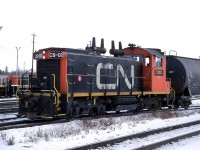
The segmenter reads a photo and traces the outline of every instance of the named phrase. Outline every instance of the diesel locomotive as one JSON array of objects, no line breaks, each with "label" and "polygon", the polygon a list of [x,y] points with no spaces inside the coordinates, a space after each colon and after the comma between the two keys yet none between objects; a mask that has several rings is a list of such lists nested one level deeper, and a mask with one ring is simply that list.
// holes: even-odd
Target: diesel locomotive
[{"label": "diesel locomotive", "polygon": [[29,83],[29,77],[27,76],[23,76],[23,78],[15,75],[0,75],[0,97],[11,97],[16,96],[18,90],[21,89],[22,89],[22,85],[23,83],[23,88],[28,88],[29,84],[28,81]]},{"label": "diesel locomotive", "polygon": [[[198,68],[199,61],[193,59],[183,58],[176,56],[167,56],[160,49],[144,48],[131,44],[127,47],[123,49],[120,41],[119,44],[119,49],[115,49],[114,41],[112,41],[110,52],[110,56],[105,56],[106,51],[103,38],[101,41],[100,47],[96,47],[95,37],[91,45],[86,47],[85,50],[68,48],[54,48],[54,47],[38,50],[33,54],[33,58],[37,61],[36,70],[36,75],[30,77],[30,84],[28,88],[23,88],[18,91],[19,101],[19,116],[25,116],[32,119],[39,118],[48,118],[78,116],[86,114],[91,115],[102,115],[110,111],[114,111],[117,113],[124,110],[133,112],[145,109],[152,109],[156,110],[162,107],[167,107],[177,109],[180,107],[188,108],[191,103],[191,96],[199,94],[200,90],[199,77],[200,72],[196,72],[195,67]],[[187,65],[187,60],[192,61]],[[192,68],[187,66],[192,64]],[[193,64],[195,61],[196,65]]]},{"label": "diesel locomotive", "polygon": [[[16,76],[10,75],[0,75],[0,97],[10,97],[15,96],[17,91],[20,87],[21,83],[21,78],[15,75]],[[26,85],[28,85],[28,79],[26,79]]]}]

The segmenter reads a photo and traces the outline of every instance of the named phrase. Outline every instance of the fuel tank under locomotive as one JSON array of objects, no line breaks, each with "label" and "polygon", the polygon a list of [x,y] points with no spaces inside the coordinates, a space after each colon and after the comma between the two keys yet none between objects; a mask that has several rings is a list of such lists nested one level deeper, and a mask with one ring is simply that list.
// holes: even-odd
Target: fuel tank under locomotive
[{"label": "fuel tank under locomotive", "polygon": [[171,78],[172,84],[172,86],[176,93],[176,96],[191,96],[200,95],[200,60],[198,59],[187,58],[183,57],[173,56],[167,56],[167,78]]}]

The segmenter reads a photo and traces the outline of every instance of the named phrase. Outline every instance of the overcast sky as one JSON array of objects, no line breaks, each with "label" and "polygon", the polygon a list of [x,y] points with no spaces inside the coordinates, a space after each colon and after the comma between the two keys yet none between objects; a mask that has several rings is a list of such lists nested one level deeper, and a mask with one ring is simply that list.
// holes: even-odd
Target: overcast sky
[{"label": "overcast sky", "polygon": [[109,51],[111,40],[115,40],[116,45],[120,41],[122,41],[122,46],[125,47],[131,42],[146,48],[160,48],[168,54],[170,50],[176,50],[180,56],[199,58],[200,54],[200,0],[0,0],[0,26],[4,26],[0,32],[0,69],[5,69],[5,66],[8,66],[9,71],[16,69],[17,53],[16,47],[22,47],[19,51],[19,67],[23,70],[25,62],[25,69],[31,69],[32,47],[32,34],[35,33],[37,35],[35,39],[35,51],[42,48],[53,47],[84,48],[89,42],[94,35],[96,38],[96,43],[99,44],[101,38],[105,38],[105,46]]}]

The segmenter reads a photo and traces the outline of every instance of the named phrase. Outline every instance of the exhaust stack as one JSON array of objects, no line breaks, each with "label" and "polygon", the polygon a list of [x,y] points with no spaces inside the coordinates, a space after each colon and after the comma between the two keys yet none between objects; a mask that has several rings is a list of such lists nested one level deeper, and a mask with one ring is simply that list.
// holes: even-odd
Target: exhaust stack
[{"label": "exhaust stack", "polygon": [[120,40],[119,45],[119,50],[122,50],[122,44]]},{"label": "exhaust stack", "polygon": [[111,41],[111,47],[110,51],[109,51],[112,56],[113,54],[115,58],[116,57],[124,55],[124,53],[122,48],[122,44],[123,43],[119,42],[119,49],[115,49],[115,45],[114,41]]},{"label": "exhaust stack", "polygon": [[97,54],[100,53],[101,54],[105,54],[106,53],[106,49],[104,47],[104,39],[102,38],[101,40],[100,47],[96,47],[96,40],[94,36],[92,39],[92,46],[88,48],[87,46],[86,49],[88,49],[94,53],[97,52]]}]

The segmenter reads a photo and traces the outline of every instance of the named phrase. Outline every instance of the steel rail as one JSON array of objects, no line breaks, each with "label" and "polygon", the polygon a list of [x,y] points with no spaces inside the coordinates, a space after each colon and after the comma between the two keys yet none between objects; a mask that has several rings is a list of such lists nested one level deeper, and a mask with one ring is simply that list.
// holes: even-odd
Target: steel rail
[{"label": "steel rail", "polygon": [[[66,149],[75,150],[81,150],[92,149],[96,149],[102,147],[106,147],[108,145],[110,146],[115,144],[120,143],[124,141],[129,140],[136,138],[142,138],[153,134],[160,133],[167,131],[171,131],[177,129],[178,129],[195,125],[200,124],[200,120],[197,121],[189,122],[188,123],[180,124],[163,128],[161,128],[144,132],[136,133],[138,134],[133,134],[125,136],[119,137],[112,139],[104,141],[96,142],[98,143],[93,143],[76,147],[68,148]],[[139,150],[144,150],[146,148],[148,147],[147,145],[147,147],[140,147],[141,149],[136,149]],[[192,135],[198,135],[199,132],[191,134]],[[153,147],[153,143],[152,145],[149,145],[150,148]],[[182,137],[186,137],[188,135],[186,135]],[[171,141],[173,139],[172,137]],[[169,142],[164,142],[167,143]],[[143,149],[141,148],[145,148],[144,149]],[[178,137],[177,138],[178,140]],[[159,143],[158,144],[159,146]]]},{"label": "steel rail", "polygon": [[177,142],[184,139],[193,137],[194,136],[200,135],[200,130],[192,132],[189,133],[174,137],[167,139],[154,143],[147,145],[134,149],[135,150],[150,150],[155,149],[157,148],[173,142]]}]

